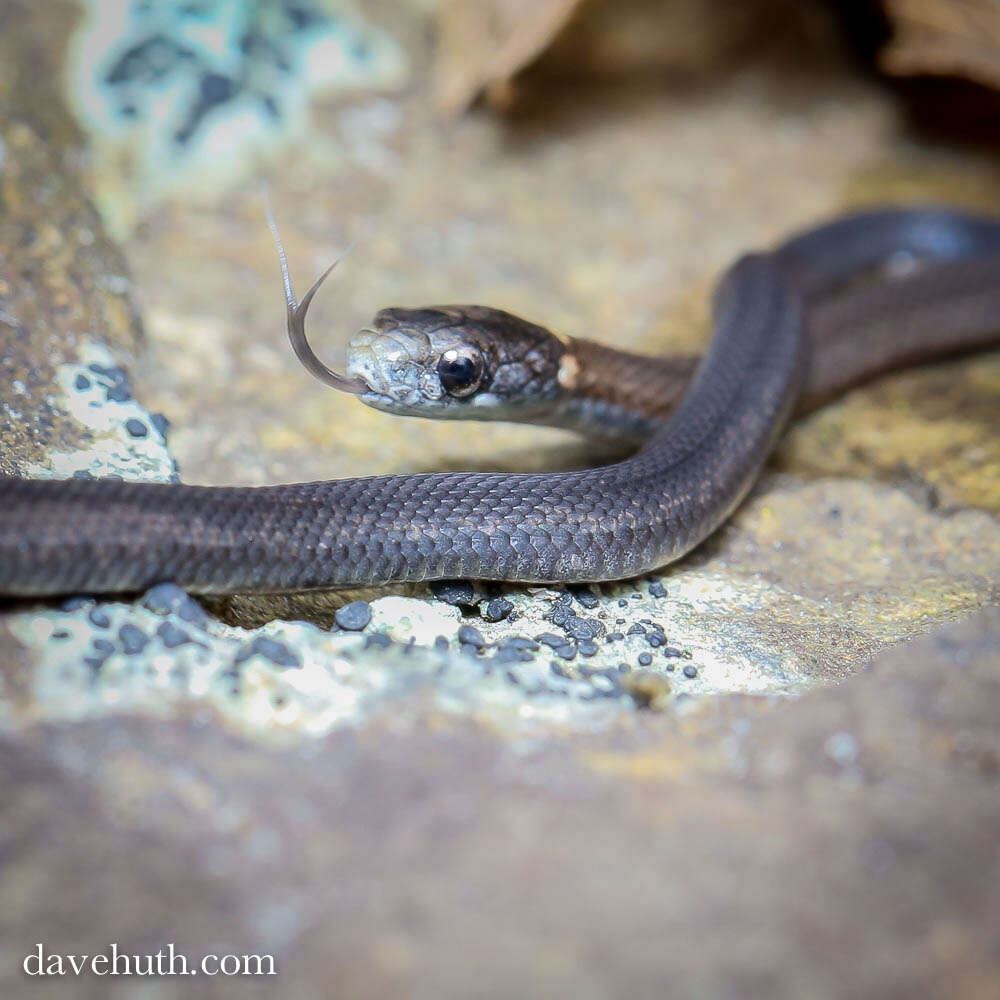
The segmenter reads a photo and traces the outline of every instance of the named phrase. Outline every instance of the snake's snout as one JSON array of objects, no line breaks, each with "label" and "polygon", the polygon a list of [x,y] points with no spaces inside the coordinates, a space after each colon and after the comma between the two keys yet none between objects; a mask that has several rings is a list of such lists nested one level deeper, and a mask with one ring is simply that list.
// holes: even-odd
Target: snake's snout
[{"label": "snake's snout", "polygon": [[[404,330],[392,330],[365,328],[358,332],[348,343],[346,373],[349,378],[365,383],[369,392],[361,394],[378,396],[382,402],[410,406],[423,400],[433,400],[440,395],[438,388],[428,383],[425,366],[427,346],[419,335],[414,335]],[[369,399],[372,404],[377,400]]]}]

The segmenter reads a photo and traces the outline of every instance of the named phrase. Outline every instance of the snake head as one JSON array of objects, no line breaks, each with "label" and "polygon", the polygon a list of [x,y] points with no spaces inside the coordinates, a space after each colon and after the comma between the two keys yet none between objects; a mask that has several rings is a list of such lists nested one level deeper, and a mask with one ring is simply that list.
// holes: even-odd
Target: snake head
[{"label": "snake head", "polygon": [[390,308],[378,312],[371,325],[354,336],[348,346],[347,377],[369,387],[358,394],[362,401],[378,409],[399,414],[444,418],[522,420],[529,411],[555,398],[559,394],[558,371],[565,346],[553,333],[501,310],[478,306],[442,306],[417,309]]}]

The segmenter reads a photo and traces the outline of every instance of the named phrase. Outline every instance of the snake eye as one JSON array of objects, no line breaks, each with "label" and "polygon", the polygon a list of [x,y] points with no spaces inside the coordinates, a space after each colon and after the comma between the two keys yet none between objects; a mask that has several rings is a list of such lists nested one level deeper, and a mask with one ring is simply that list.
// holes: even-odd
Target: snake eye
[{"label": "snake eye", "polygon": [[467,396],[476,391],[482,379],[484,364],[482,355],[475,349],[462,350],[452,348],[442,354],[438,363],[437,371],[443,387],[451,396],[462,397]]}]

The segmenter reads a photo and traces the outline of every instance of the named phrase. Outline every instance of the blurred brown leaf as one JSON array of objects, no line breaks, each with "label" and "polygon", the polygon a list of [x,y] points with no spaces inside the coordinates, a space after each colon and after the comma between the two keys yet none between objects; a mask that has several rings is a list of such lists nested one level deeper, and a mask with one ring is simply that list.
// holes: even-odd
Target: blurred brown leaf
[{"label": "blurred brown leaf", "polygon": [[783,25],[820,6],[800,0],[759,0],[737,4],[720,4],[707,0],[483,0],[474,4],[461,0],[450,0],[439,10],[439,33],[436,62],[436,103],[440,111],[453,114],[464,110],[483,94],[492,105],[505,107],[513,101],[515,77],[544,55],[545,74],[563,77],[604,77],[660,72],[690,76],[716,72],[749,45],[757,45],[782,32]]},{"label": "blurred brown leaf", "polygon": [[880,55],[879,62],[884,71],[894,75],[942,75],[962,77],[994,88],[1000,87],[1000,2],[996,0],[883,0],[883,5],[893,30],[892,38]]},{"label": "blurred brown leaf", "polygon": [[584,0],[478,0],[474,4],[463,0],[450,0],[441,10],[438,21],[438,51],[435,76],[435,97],[438,108],[447,113],[459,113],[473,103],[483,91],[490,91],[492,102],[502,104],[512,78],[546,49],[551,41],[563,28]]}]

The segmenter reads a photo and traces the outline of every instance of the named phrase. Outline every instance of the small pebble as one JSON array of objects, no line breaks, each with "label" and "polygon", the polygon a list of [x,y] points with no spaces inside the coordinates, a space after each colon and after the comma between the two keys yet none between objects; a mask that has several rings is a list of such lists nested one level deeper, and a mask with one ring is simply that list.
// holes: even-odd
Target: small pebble
[{"label": "small pebble", "polygon": [[596,608],[599,603],[599,599],[592,591],[587,588],[575,589],[571,592],[581,606],[589,610]]},{"label": "small pebble", "polygon": [[126,431],[134,438],[145,438],[148,434],[148,427],[140,420],[136,418],[129,418],[125,424]]},{"label": "small pebble", "polygon": [[[301,667],[301,662],[298,656],[284,643],[267,636],[257,636],[250,645],[249,655],[260,655],[279,666],[291,668]],[[236,662],[240,662],[242,657],[238,654]]]},{"label": "small pebble", "polygon": [[676,647],[670,646],[666,646],[662,651],[664,656],[670,658],[678,658],[683,656],[682,651]]},{"label": "small pebble", "polygon": [[564,604],[556,603],[553,608],[549,616],[550,619],[555,626],[562,628],[569,619],[575,617],[569,607]]},{"label": "small pebble", "polygon": [[106,395],[107,400],[113,402],[125,402],[132,398],[127,383],[121,380],[107,390]]},{"label": "small pebble", "polygon": [[629,627],[627,635],[640,634],[644,634],[646,630],[642,625],[636,623]]},{"label": "small pebble", "polygon": [[371,607],[367,601],[359,600],[350,603],[338,609],[334,616],[336,624],[341,628],[347,631],[362,631],[371,621]]},{"label": "small pebble", "polygon": [[92,625],[98,628],[104,629],[110,627],[110,618],[106,611],[99,606],[95,605],[88,613],[88,618]]},{"label": "small pebble", "polygon": [[447,637],[443,635],[438,635],[435,639],[434,645],[435,649],[442,651],[447,650],[450,644]]},{"label": "small pebble", "polygon": [[657,648],[665,644],[665,636],[661,633],[647,633],[646,638],[647,643],[653,648]]},{"label": "small pebble", "polygon": [[606,642],[609,643],[622,640],[625,638],[624,633],[620,632],[614,632],[606,635]]},{"label": "small pebble", "polygon": [[91,479],[95,478],[89,470],[85,469],[78,469],[73,472],[73,478],[82,479]]},{"label": "small pebble", "polygon": [[649,652],[644,652],[639,654],[638,659],[639,664],[644,667],[649,666],[652,662],[652,656]]},{"label": "small pebble", "polygon": [[499,644],[501,648],[515,648],[521,650],[537,651],[540,645],[535,641],[525,636],[511,636],[500,640]]},{"label": "small pebble", "polygon": [[619,599],[618,602],[618,606],[622,608],[624,608],[628,606],[628,601],[624,599]]},{"label": "small pebble", "polygon": [[431,591],[437,599],[453,606],[460,606],[469,607],[474,605],[476,597],[474,587],[467,581],[455,581],[443,580],[441,581],[433,581],[430,585]]},{"label": "small pebble", "polygon": [[163,413],[152,413],[150,416],[150,422],[155,430],[164,438],[170,425],[168,418]]},{"label": "small pebble", "polygon": [[62,640],[66,639],[70,637],[70,632],[62,629],[55,631],[51,634],[51,638],[57,640]]},{"label": "small pebble", "polygon": [[202,607],[180,587],[172,583],[163,583],[153,587],[142,597],[141,604],[157,614],[175,613],[183,620],[198,626],[204,626],[207,622],[207,615]]},{"label": "small pebble", "polygon": [[390,637],[383,633],[373,633],[366,636],[364,646],[365,649],[372,647],[386,649],[392,645],[392,641]]},{"label": "small pebble", "polygon": [[568,643],[564,645],[556,648],[552,651],[558,656],[565,660],[571,660],[575,658],[577,651],[577,647],[572,644]]},{"label": "small pebble", "polygon": [[684,667],[683,672],[684,676],[690,679],[695,678],[698,672],[696,667],[689,664]]},{"label": "small pebble", "polygon": [[486,641],[480,631],[473,626],[469,625],[462,625],[458,630],[458,638],[460,643],[472,646],[477,649],[481,649],[486,645]]},{"label": "small pebble", "polygon": [[604,625],[599,621],[572,615],[562,626],[569,635],[577,639],[591,639],[604,634],[606,630]]},{"label": "small pebble", "polygon": [[126,623],[119,628],[118,638],[126,655],[136,655],[141,652],[149,642],[149,638],[141,629],[130,623]]},{"label": "small pebble", "polygon": [[530,652],[526,650],[520,649],[515,646],[505,646],[498,649],[496,656],[497,661],[502,663],[519,662],[531,662],[533,658]]},{"label": "small pebble", "polygon": [[83,391],[89,388],[92,384],[90,379],[85,374],[80,373],[76,375],[74,382],[74,386],[78,391]]},{"label": "small pebble", "polygon": [[191,641],[190,637],[187,632],[168,621],[160,623],[156,630],[157,634],[163,643],[168,648],[174,648]]},{"label": "small pebble", "polygon": [[60,604],[60,610],[67,612],[72,612],[80,609],[89,603],[89,599],[81,596],[75,596],[67,599]]},{"label": "small pebble", "polygon": [[501,621],[507,618],[513,609],[513,604],[505,598],[496,598],[488,602],[484,611],[483,616],[486,621],[493,623]]},{"label": "small pebble", "polygon": [[99,638],[93,640],[92,645],[95,650],[106,658],[112,654],[115,648],[113,643],[105,639]]},{"label": "small pebble", "polygon": [[651,597],[658,598],[665,598],[668,592],[660,580],[655,580],[650,583],[648,590]]},{"label": "small pebble", "polygon": [[551,648],[556,648],[565,644],[565,637],[552,633],[544,633],[535,637],[537,641]]},{"label": "small pebble", "polygon": [[593,640],[585,639],[580,639],[577,644],[577,648],[580,654],[587,657],[595,655],[598,651],[598,646]]}]

